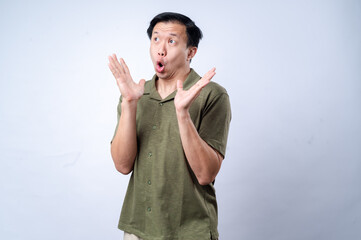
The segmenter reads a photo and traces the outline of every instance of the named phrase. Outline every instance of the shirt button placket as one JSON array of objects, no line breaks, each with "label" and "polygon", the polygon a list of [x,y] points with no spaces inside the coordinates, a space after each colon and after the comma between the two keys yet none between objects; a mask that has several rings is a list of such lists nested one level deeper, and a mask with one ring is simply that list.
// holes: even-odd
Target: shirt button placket
[{"label": "shirt button placket", "polygon": [[[146,210],[148,213],[151,213],[152,209],[151,206],[152,204],[149,197],[150,197],[150,194],[152,182],[150,179],[151,175],[150,173],[148,180],[147,179],[146,184],[149,186],[146,188],[146,192],[147,198],[146,196],[147,201]],[[152,156],[153,156],[152,152],[148,152],[148,164],[152,165],[151,164]],[[157,124],[153,124],[152,126],[152,130],[157,130],[158,127]],[[164,105],[163,104],[162,102],[159,102],[159,105],[160,107]]]},{"label": "shirt button placket", "polygon": [[[151,196],[150,191],[151,191],[150,187],[151,183],[150,176],[151,175],[149,172],[149,177],[146,181],[146,199],[147,205],[144,207],[146,207],[146,211],[149,213],[151,213],[151,207],[150,194]],[[150,150],[148,153],[148,166],[152,165],[151,164],[151,161],[153,154]]]}]

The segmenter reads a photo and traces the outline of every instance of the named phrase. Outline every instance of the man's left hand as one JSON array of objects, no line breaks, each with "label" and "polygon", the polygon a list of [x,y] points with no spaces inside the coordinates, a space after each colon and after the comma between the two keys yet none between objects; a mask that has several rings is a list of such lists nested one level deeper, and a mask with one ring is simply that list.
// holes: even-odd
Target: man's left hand
[{"label": "man's left hand", "polygon": [[180,113],[188,112],[189,109],[194,100],[198,97],[203,87],[205,87],[210,81],[216,73],[214,68],[213,68],[207,72],[199,81],[188,90],[183,90],[183,85],[182,81],[178,80],[177,83],[177,93],[174,100],[175,107],[177,112]]}]

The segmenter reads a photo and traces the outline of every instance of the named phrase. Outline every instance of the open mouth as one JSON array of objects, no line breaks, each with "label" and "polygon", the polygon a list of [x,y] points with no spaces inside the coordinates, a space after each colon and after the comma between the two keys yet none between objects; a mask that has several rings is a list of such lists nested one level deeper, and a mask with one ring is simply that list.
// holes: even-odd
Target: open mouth
[{"label": "open mouth", "polygon": [[164,64],[162,62],[158,61],[157,60],[156,71],[160,73],[164,71]]}]

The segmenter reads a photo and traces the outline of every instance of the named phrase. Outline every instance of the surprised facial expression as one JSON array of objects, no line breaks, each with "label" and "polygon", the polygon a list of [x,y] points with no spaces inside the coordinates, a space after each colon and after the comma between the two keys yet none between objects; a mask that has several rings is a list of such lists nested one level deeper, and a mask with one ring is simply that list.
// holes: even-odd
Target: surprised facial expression
[{"label": "surprised facial expression", "polygon": [[187,40],[186,27],[180,23],[174,22],[159,22],[154,26],[151,39],[150,49],[150,53],[151,57],[157,76],[162,79],[170,79],[175,77],[179,74],[181,74],[189,68],[189,60],[194,54],[192,56],[192,48],[187,48]]}]

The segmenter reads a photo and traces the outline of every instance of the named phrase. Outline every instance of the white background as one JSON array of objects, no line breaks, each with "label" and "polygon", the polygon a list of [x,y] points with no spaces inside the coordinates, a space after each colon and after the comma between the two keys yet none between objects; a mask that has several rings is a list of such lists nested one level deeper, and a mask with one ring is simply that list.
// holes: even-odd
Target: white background
[{"label": "white background", "polygon": [[361,1],[260,1],[59,1],[0,1],[0,2],[0,238],[8,240],[23,239],[31,240],[48,239],[122,239],[122,232],[116,228],[129,177],[116,172],[110,156],[110,142],[115,126],[119,91],[107,65],[107,56],[114,52],[125,58],[136,82],[141,78],[150,79],[154,73],[149,55],[149,42],[146,32],[149,22],[156,14],[165,11],[180,12],[192,18],[204,33],[197,55],[192,62],[192,67],[201,75],[214,66],[218,69],[214,79],[229,91],[233,114],[226,157],[216,181],[216,186],[219,208],[219,230],[222,240],[244,239],[251,240],[303,240],[307,239],[348,240],[361,240]]}]

